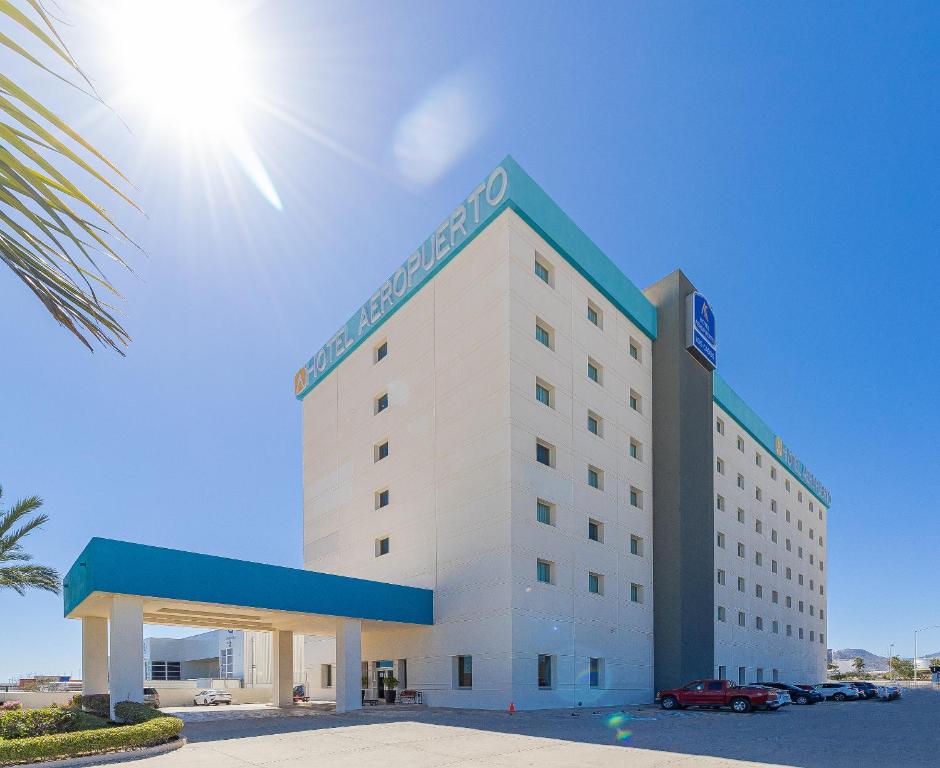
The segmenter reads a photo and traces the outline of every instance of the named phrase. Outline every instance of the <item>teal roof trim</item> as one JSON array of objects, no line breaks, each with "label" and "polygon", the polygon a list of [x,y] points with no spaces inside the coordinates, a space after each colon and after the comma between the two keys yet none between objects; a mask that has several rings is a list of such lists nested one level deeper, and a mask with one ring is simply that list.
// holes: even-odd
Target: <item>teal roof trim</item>
[{"label": "teal roof trim", "polygon": [[[379,289],[295,375],[295,394],[299,401],[378,329],[508,207],[513,210],[620,311],[651,339],[655,339],[657,327],[656,309],[636,286],[626,276],[517,163],[511,156],[507,156],[489,176],[392,274]],[[505,174],[505,189],[499,186],[501,172]]]},{"label": "teal roof trim", "polygon": [[66,574],[63,587],[64,613],[66,617],[94,592],[100,592],[343,617],[433,625],[433,594],[431,590],[171,549],[101,538],[92,538]]},{"label": "teal roof trim", "polygon": [[809,492],[828,509],[831,504],[831,496],[828,491],[799,460],[783,447],[782,440],[731,387],[716,371],[713,375],[713,399],[754,439],[761,445]]}]

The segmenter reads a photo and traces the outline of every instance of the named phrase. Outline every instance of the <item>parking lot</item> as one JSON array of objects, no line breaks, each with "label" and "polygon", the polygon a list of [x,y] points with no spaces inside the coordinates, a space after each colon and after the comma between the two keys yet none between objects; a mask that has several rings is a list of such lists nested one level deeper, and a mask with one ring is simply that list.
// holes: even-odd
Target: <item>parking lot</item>
[{"label": "parking lot", "polygon": [[509,713],[415,708],[382,707],[339,716],[321,707],[296,708],[287,713],[262,707],[213,709],[188,720],[184,732],[190,743],[178,751],[134,763],[141,768],[206,768],[221,765],[256,765],[283,768],[322,765],[338,768],[371,764],[407,768],[442,766],[478,768],[485,766],[628,766],[632,768],[712,766],[796,766],[838,768],[937,766],[940,762],[940,690],[906,690],[900,701],[831,702],[742,715],[728,711],[688,710],[667,713],[653,706],[623,709],[591,709]]}]

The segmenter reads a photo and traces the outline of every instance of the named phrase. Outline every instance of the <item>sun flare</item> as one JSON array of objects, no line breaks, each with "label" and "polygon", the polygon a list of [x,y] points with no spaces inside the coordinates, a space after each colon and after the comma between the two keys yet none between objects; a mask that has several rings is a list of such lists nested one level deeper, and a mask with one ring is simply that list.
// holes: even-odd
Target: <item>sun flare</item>
[{"label": "sun flare", "polygon": [[259,100],[259,85],[256,81],[257,57],[249,31],[248,5],[232,0],[127,0],[111,5],[106,12],[110,39],[121,80],[120,102],[132,102],[135,108],[144,111],[154,126],[190,144],[197,143],[211,149],[226,148],[261,194],[277,209],[282,209],[281,200],[245,128],[246,118]]}]

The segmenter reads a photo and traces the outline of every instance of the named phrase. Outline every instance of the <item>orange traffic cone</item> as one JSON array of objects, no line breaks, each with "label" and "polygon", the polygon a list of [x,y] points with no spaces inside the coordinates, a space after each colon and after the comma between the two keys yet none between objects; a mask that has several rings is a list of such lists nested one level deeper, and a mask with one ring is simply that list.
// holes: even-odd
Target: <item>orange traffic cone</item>
[{"label": "orange traffic cone", "polygon": [[515,707],[513,702],[510,702],[508,710],[509,714],[513,714],[515,711]]}]

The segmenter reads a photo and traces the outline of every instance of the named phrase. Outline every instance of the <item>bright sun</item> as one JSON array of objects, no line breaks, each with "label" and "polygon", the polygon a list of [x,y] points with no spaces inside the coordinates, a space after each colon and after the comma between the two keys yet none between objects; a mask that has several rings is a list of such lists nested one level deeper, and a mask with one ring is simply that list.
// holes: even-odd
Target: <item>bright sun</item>
[{"label": "bright sun", "polygon": [[276,208],[282,208],[280,199],[245,129],[245,118],[257,101],[258,94],[256,53],[247,30],[249,6],[236,0],[123,0],[109,5],[106,12],[110,38],[122,84],[119,101],[130,101],[144,110],[159,130],[176,133],[188,142],[200,142],[211,148],[226,147],[263,196]]}]

